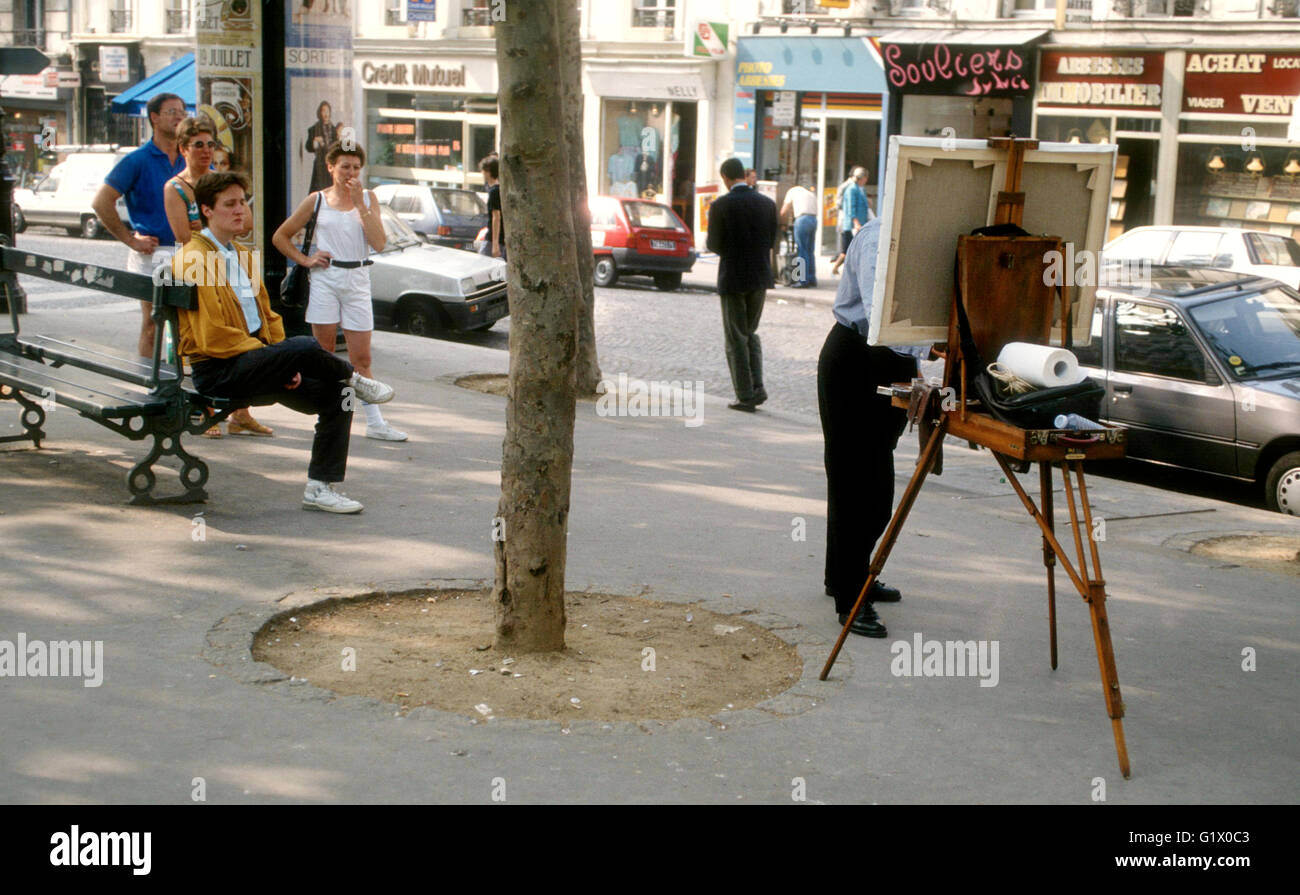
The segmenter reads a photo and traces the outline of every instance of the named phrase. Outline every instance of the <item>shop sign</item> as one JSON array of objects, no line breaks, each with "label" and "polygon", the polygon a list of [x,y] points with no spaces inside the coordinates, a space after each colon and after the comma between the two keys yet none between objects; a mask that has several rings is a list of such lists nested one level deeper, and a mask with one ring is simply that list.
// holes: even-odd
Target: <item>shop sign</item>
[{"label": "shop sign", "polygon": [[1230,115],[1271,115],[1286,117],[1292,115],[1300,89],[1300,53],[1229,52],[1188,53],[1185,63],[1183,112],[1209,112]]},{"label": "shop sign", "polygon": [[794,127],[797,111],[797,93],[793,91],[782,91],[777,93],[772,108],[772,124],[776,127]]},{"label": "shop sign", "polygon": [[120,46],[100,45],[99,50],[99,75],[101,83],[127,83],[129,79],[129,68],[128,51],[126,47]]},{"label": "shop sign", "polygon": [[942,43],[910,44],[879,43],[872,39],[879,49],[890,88],[903,93],[941,95],[1014,97],[1029,94],[1031,73],[1030,58],[1031,48],[1021,45],[997,46],[946,44]]},{"label": "shop sign", "polygon": [[41,99],[54,100],[58,98],[57,89],[53,86],[47,84],[49,72],[53,69],[47,69],[40,74],[0,76],[0,97],[12,99]]},{"label": "shop sign", "polygon": [[685,55],[690,57],[721,58],[727,55],[729,28],[727,23],[701,21],[696,23],[695,28],[688,38]]},{"label": "shop sign", "polygon": [[1093,54],[1043,50],[1041,56],[1038,90],[1038,105],[1074,108],[1087,107],[1110,109],[1141,110],[1159,109],[1162,103],[1163,53]]},{"label": "shop sign", "polygon": [[432,22],[437,21],[436,14],[437,0],[406,0],[406,22],[419,22],[423,21]]}]

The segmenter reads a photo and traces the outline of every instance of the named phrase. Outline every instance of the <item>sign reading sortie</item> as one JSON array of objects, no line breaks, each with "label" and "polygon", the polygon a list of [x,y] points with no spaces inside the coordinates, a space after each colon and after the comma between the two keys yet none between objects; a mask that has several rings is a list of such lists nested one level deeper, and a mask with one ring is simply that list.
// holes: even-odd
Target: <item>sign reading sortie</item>
[{"label": "sign reading sortie", "polygon": [[1031,70],[1026,48],[1019,46],[998,47],[942,44],[902,44],[880,43],[872,39],[880,53],[891,89],[907,93],[1004,97],[1026,95],[1031,89],[1029,81]]}]

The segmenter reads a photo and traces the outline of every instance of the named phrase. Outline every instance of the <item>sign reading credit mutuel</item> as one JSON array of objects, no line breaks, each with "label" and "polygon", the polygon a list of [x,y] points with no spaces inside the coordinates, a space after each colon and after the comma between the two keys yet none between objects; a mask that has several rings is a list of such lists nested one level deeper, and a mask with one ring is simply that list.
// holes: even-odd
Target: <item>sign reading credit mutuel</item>
[{"label": "sign reading credit mutuel", "polygon": [[1098,108],[1122,110],[1158,110],[1162,104],[1163,53],[1127,53],[1105,54],[1044,50],[1041,54],[1038,90],[1039,107]]},{"label": "sign reading credit mutuel", "polygon": [[943,43],[892,43],[873,39],[879,50],[890,89],[904,93],[945,95],[1011,97],[1026,95],[1031,89],[1033,47],[1022,45],[967,45]]}]

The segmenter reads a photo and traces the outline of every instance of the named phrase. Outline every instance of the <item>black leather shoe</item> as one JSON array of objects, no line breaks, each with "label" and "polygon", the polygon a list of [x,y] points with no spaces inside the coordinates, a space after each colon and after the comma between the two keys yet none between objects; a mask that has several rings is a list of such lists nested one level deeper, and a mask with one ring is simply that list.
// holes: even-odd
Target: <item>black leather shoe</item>
[{"label": "black leather shoe", "polygon": [[756,410],[756,405],[752,403],[742,402],[736,402],[728,405],[729,409],[750,413],[754,413]]},{"label": "black leather shoe", "polygon": [[[888,636],[887,630],[870,604],[865,604],[849,628],[851,633],[873,638],[884,638]],[[842,627],[848,619],[848,613],[838,614],[839,623]]]},{"label": "black leather shoe", "polygon": [[755,406],[765,403],[768,399],[768,394],[764,391],[756,394],[751,403]]},{"label": "black leather shoe", "polygon": [[901,593],[898,589],[890,587],[879,580],[877,580],[873,585],[868,595],[871,602],[883,602],[892,603],[901,601]]}]

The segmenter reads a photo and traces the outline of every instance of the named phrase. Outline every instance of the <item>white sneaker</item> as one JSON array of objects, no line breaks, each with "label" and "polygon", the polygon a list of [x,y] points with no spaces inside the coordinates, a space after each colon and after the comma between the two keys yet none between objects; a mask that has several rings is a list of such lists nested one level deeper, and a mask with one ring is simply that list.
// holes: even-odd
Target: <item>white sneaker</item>
[{"label": "white sneaker", "polygon": [[330,484],[313,480],[309,480],[304,493],[303,502],[304,509],[314,509],[332,513],[347,514],[360,513],[363,509],[363,505],[359,502],[349,498],[341,492],[334,490]]},{"label": "white sneaker", "polygon": [[390,401],[394,395],[394,391],[392,387],[379,381],[364,377],[355,372],[347,382],[354,389],[356,397],[367,403],[380,404]]},{"label": "white sneaker", "polygon": [[377,426],[367,424],[365,437],[377,440],[401,442],[408,439],[408,434],[392,427],[387,421]]}]

